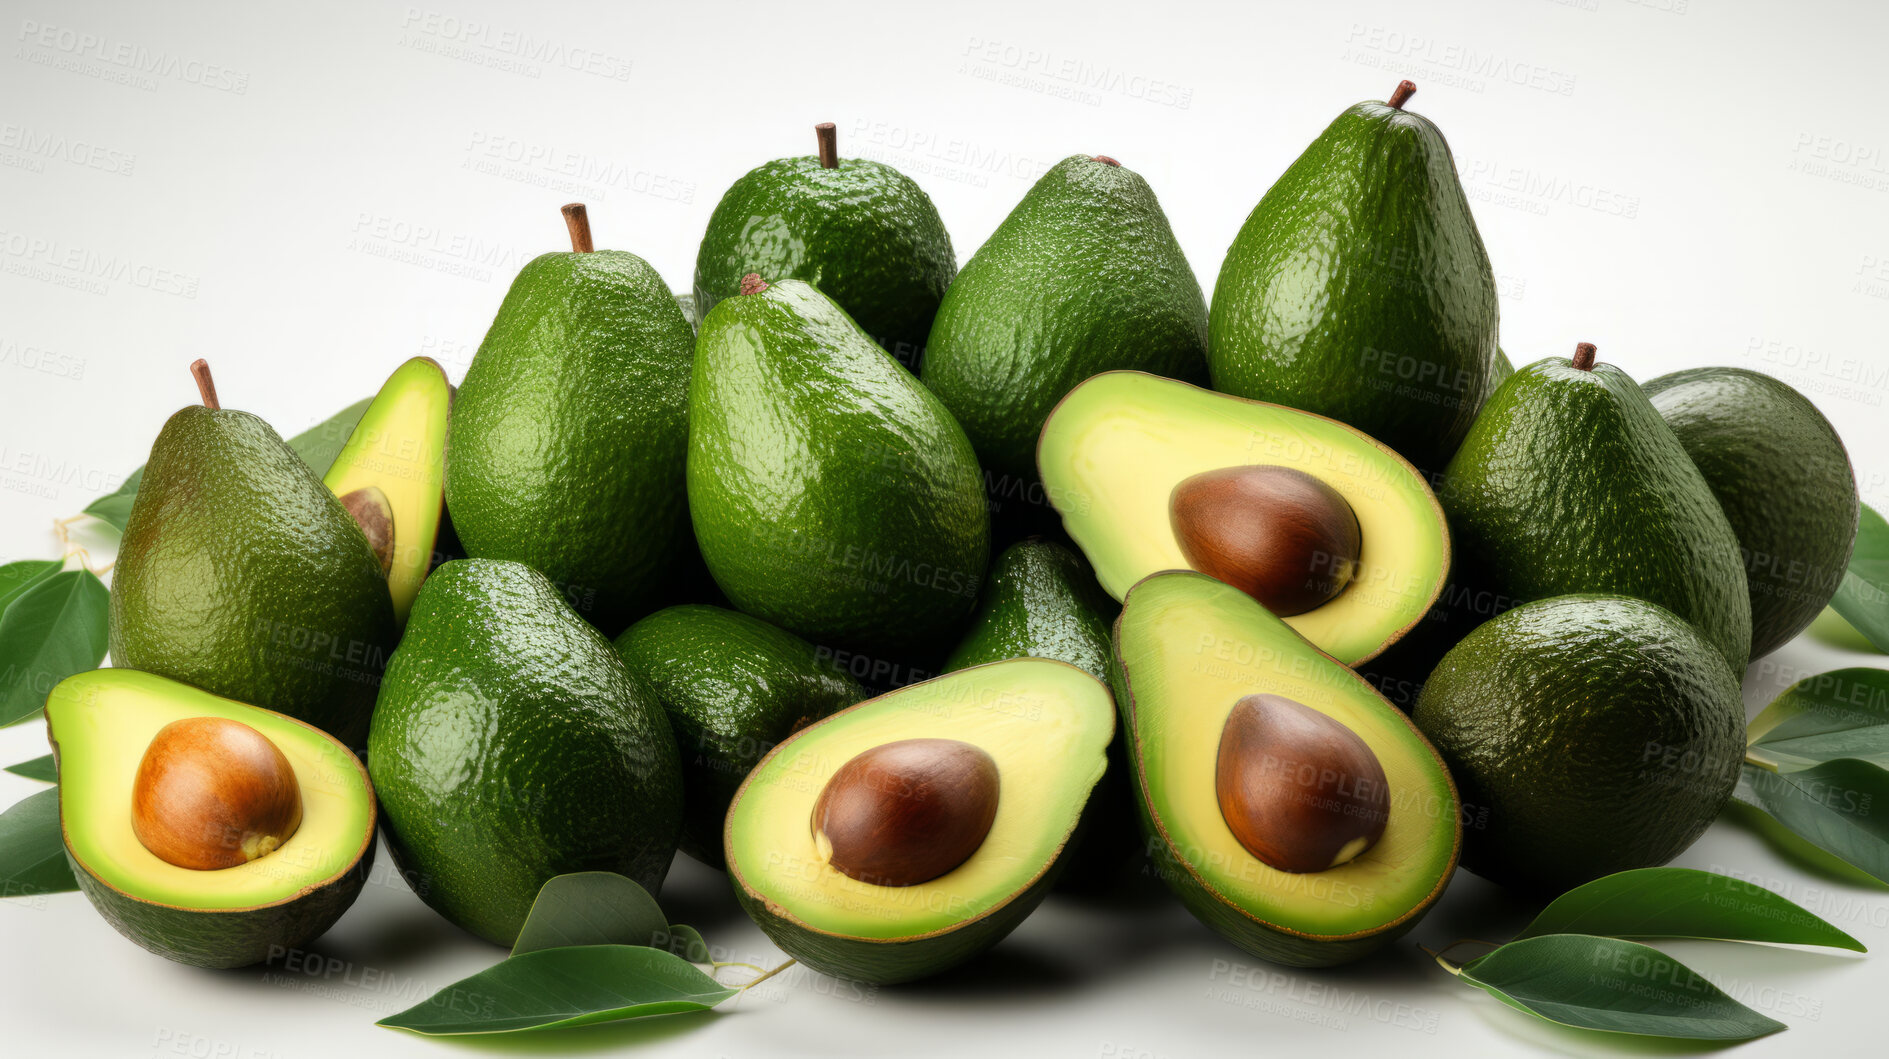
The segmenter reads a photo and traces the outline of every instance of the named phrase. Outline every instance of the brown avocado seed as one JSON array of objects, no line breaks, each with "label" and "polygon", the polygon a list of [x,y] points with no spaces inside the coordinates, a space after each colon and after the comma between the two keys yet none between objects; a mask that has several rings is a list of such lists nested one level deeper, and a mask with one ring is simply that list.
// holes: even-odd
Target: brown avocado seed
[{"label": "brown avocado seed", "polygon": [[1252,694],[1239,700],[1225,724],[1219,747],[1215,781],[1219,810],[1236,840],[1256,858],[1281,871],[1301,873],[1322,871],[1350,861],[1379,841],[1390,815],[1387,777],[1374,752],[1355,732],[1330,716],[1277,694]]},{"label": "brown avocado seed", "polygon": [[1342,495],[1325,482],[1295,469],[1270,464],[1222,468],[1194,475],[1178,484],[1170,495],[1170,524],[1182,553],[1193,568],[1245,592],[1278,616],[1291,616],[1318,608],[1338,595],[1352,579],[1362,549],[1361,530],[1354,511]]},{"label": "brown avocado seed", "polygon": [[855,756],[836,771],[814,803],[811,825],[816,844],[834,869],[860,882],[901,887],[927,882],[957,868],[978,849],[988,835],[997,811],[1000,788],[997,764],[985,750],[962,741],[921,737],[883,744]]},{"label": "brown avocado seed", "polygon": [[294,770],[282,751],[263,734],[242,722],[218,717],[197,717],[175,721],[161,728],[147,747],[134,781],[131,810],[134,833],[149,852],[172,865],[195,870],[214,870],[236,866],[274,851],[294,834],[302,819],[302,800]]}]

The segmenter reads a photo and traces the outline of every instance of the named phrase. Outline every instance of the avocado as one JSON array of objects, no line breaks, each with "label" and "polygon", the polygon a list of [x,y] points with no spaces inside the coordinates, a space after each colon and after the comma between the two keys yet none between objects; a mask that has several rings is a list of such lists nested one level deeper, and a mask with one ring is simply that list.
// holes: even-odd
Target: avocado
[{"label": "avocado", "polygon": [[[1263,569],[1274,576],[1253,584],[1278,612],[1286,601],[1317,604],[1291,613],[1287,624],[1348,666],[1373,657],[1420,619],[1442,588],[1450,561],[1450,543],[1441,511],[1423,476],[1395,452],[1352,427],[1291,408],[1254,402],[1139,373],[1114,371],[1092,378],[1069,392],[1044,425],[1038,454],[1043,483],[1070,536],[1089,559],[1103,588],[1119,599],[1140,579],[1161,570],[1193,568],[1234,578]],[[1340,561],[1337,542],[1321,533],[1298,537],[1299,512],[1316,510],[1354,553]]]},{"label": "avocado", "polygon": [[1573,358],[1549,357],[1522,368],[1499,388],[1446,470],[1437,495],[1447,515],[1456,553],[1456,577],[1505,605],[1582,592],[1629,595],[1662,605],[1703,629],[1736,673],[1744,672],[1751,644],[1751,611],[1738,539],[1698,469],[1636,383],[1616,366],[1595,362],[1593,345],[1580,343]]},{"label": "avocado", "polygon": [[866,159],[837,157],[834,126],[828,122],[816,127],[821,146],[820,155],[780,159],[762,165],[735,181],[714,209],[699,250],[694,279],[694,303],[700,319],[720,301],[738,295],[743,277],[754,272],[772,281],[791,279],[809,282],[838,304],[870,337],[909,369],[917,371],[936,312],[957,271],[956,256],[935,205],[912,179],[889,165]]},{"label": "avocado", "polygon": [[465,375],[451,410],[446,499],[459,539],[472,556],[522,562],[545,573],[588,620],[613,631],[650,607],[654,594],[689,557],[688,523],[683,493],[688,381],[694,338],[678,304],[653,266],[626,251],[592,251],[581,209],[571,210],[574,252],[545,253],[523,266]]},{"label": "avocado", "polygon": [[1677,372],[1651,380],[1643,387],[1648,398],[1674,433],[1720,504],[1741,546],[1752,615],[1752,659],[1768,654],[1808,627],[1835,594],[1850,560],[1859,520],[1859,501],[1853,468],[1837,432],[1808,399],[1782,381],[1755,371],[1729,367],[1707,367]]},{"label": "avocado", "polygon": [[384,523],[387,534],[383,562],[397,621],[403,625],[420,584],[433,564],[444,505],[444,452],[452,389],[441,367],[428,357],[410,358],[392,374],[362,416],[324,476],[324,484],[340,498],[374,542],[371,528]]},{"label": "avocado", "polygon": [[1210,317],[1210,364],[1214,389],[1329,416],[1359,428],[1431,473],[1443,466],[1467,432],[1492,387],[1498,330],[1497,296],[1493,273],[1446,141],[1431,121],[1402,107],[1416,87],[1406,80],[1388,103],[1362,102],[1338,117],[1283,174],[1255,207],[1229,249],[1214,291]]},{"label": "avocado", "polygon": [[688,504],[703,558],[714,580],[737,608],[814,641],[889,651],[928,643],[958,627],[974,603],[989,555],[989,518],[976,456],[958,423],[928,390],[880,349],[825,294],[796,279],[769,284],[754,276],[741,294],[718,303],[702,324],[690,393]]},{"label": "avocado", "polygon": [[1202,291],[1151,188],[1142,177],[1109,157],[1075,155],[1048,169],[972,259],[947,291],[932,330],[921,378],[962,423],[986,469],[1012,478],[1032,479],[1037,436],[1050,409],[1077,383],[1104,370],[1133,369],[1205,384],[1208,313]]},{"label": "avocado", "polygon": [[617,638],[614,646],[629,672],[651,688],[668,716],[680,754],[685,817],[681,840],[682,851],[716,868],[723,868],[722,833],[728,806],[743,779],[766,752],[791,733],[831,713],[866,698],[865,690],[821,649],[796,636],[751,616],[714,606],[691,604],[668,607],[641,619]]},{"label": "avocado", "polygon": [[1744,712],[1739,682],[1723,664],[1718,646],[1693,625],[1660,606],[1636,598],[1597,594],[1576,594],[1528,603],[1484,623],[1448,652],[1423,688],[1413,718],[1442,755],[1460,786],[1471,828],[1463,866],[1492,881],[1548,896],[1613,872],[1664,864],[1686,849],[1716,817],[1735,787],[1743,753]]},{"label": "avocado", "polygon": [[[116,667],[77,674],[59,683],[48,696],[46,717],[58,769],[61,831],[75,878],[99,912],[124,936],[151,952],[182,963],[213,968],[239,967],[263,961],[274,951],[304,946],[330,928],[359,895],[373,861],[376,818],[375,795],[360,761],[335,738],[295,718],[246,705],[152,674]],[[299,824],[276,848],[237,865],[214,870],[192,870],[160,858],[147,847],[134,824],[137,784],[157,736],[175,723],[206,719],[237,723],[274,745],[292,769],[300,807]]]},{"label": "avocado", "polygon": [[1457,792],[1437,755],[1414,726],[1359,677],[1244,593],[1196,571],[1174,571],[1151,575],[1131,589],[1115,629],[1115,690],[1145,835],[1159,875],[1200,920],[1252,955],[1293,966],[1325,966],[1357,959],[1408,931],[1439,897],[1455,869],[1462,835]]},{"label": "avocado", "polygon": [[470,558],[443,564],[423,583],[403,639],[389,663],[369,740],[368,766],[381,801],[385,832],[396,863],[428,904],[460,927],[497,944],[512,944],[542,884],[557,874],[606,870],[627,876],[654,894],[672,861],[682,821],[681,777],[675,742],[654,691],[626,670],[608,641],[577,615],[546,576],[518,563]]},{"label": "avocado", "polygon": [[970,628],[944,664],[945,672],[1016,657],[1042,657],[1065,661],[1105,681],[1110,658],[1109,627],[1120,606],[1102,591],[1086,561],[1066,547],[1052,540],[1032,539],[1012,544],[995,560],[981,602]]},{"label": "avocado", "polygon": [[1098,681],[1067,663],[1029,657],[977,666],[912,685],[848,708],[797,732],[775,747],[742,784],[728,812],[725,849],[729,874],[741,905],[774,943],[804,964],[835,977],[880,984],[908,981],[946,970],[994,946],[1032,910],[1053,883],[1063,850],[1103,769],[1114,722],[1109,691]]},{"label": "avocado", "polygon": [[379,678],[399,633],[383,569],[358,524],[303,460],[261,418],[218,406],[207,367],[198,362],[206,406],[188,406],[170,417],[153,445],[119,548],[109,609],[109,644],[114,664],[180,680],[212,693],[302,719],[356,748],[365,737]]}]

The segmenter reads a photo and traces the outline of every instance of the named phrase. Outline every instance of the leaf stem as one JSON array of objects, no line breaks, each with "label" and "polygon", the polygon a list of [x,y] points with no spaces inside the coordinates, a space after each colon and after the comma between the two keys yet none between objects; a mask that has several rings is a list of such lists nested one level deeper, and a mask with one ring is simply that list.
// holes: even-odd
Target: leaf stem
[{"label": "leaf stem", "polygon": [[765,972],[758,977],[740,987],[741,992],[745,992],[798,963],[797,959],[790,958],[785,962],[774,968]]},{"label": "leaf stem", "polygon": [[1746,763],[1776,774],[1781,773],[1777,762],[1767,757],[1755,747],[1748,747],[1745,753],[1744,759]]},{"label": "leaf stem", "polygon": [[1460,976],[1462,968],[1450,962],[1440,953],[1419,944],[1417,947],[1431,957],[1445,970],[1454,976]]}]

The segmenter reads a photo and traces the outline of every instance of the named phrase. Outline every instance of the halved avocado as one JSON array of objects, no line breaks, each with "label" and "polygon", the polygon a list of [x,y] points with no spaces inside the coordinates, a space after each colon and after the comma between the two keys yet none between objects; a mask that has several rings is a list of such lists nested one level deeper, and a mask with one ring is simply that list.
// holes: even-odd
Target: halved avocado
[{"label": "halved avocado", "polygon": [[[1131,589],[1115,629],[1116,693],[1145,832],[1161,876],[1197,917],[1240,947],[1261,958],[1295,966],[1324,966],[1356,959],[1407,931],[1440,896],[1457,863],[1461,838],[1459,796],[1439,757],[1413,725],[1363,680],[1240,591],[1193,571],[1154,574]],[[1288,809],[1309,805],[1327,808],[1308,823],[1285,812],[1241,819],[1224,809],[1230,771],[1290,780]],[[1282,702],[1313,734],[1269,742],[1235,723],[1244,710]],[[1380,832],[1360,849],[1345,830],[1360,813],[1359,791],[1381,796]],[[1348,743],[1366,770],[1336,762],[1331,745]],[[1316,853],[1316,864],[1278,867]],[[1369,762],[1381,770],[1366,780]]]},{"label": "halved avocado", "polygon": [[322,480],[363,527],[385,569],[397,619],[403,626],[420,585],[433,565],[443,511],[444,453],[452,389],[441,366],[428,357],[414,357],[395,370],[368,407]]},{"label": "halved avocado", "polygon": [[1354,519],[1358,552],[1335,597],[1284,619],[1299,633],[1347,666],[1372,658],[1420,621],[1443,588],[1451,559],[1444,515],[1424,477],[1396,452],[1346,424],[1298,410],[1221,394],[1184,383],[1136,372],[1110,372],[1092,377],[1071,391],[1049,416],[1039,440],[1038,461],[1047,496],[1063,518],[1065,529],[1089,559],[1103,588],[1120,600],[1134,583],[1157,571],[1193,568],[1175,529],[1173,505],[1177,487],[1205,473],[1231,468],[1275,467],[1309,476],[1335,492]]},{"label": "halved avocado", "polygon": [[[997,943],[1036,906],[1053,881],[1060,857],[1104,768],[1115,721],[1108,689],[1094,677],[1058,660],[1022,658],[976,666],[891,692],[831,715],[784,740],[749,774],[729,810],[723,838],[729,873],[742,906],[776,944],[803,963],[837,977],[884,984],[912,980],[958,965]],[[874,791],[919,791],[895,798],[895,808],[966,801],[971,810],[980,805],[975,790],[912,784],[896,770],[874,769],[873,761],[889,746],[918,740],[954,742],[969,759],[984,755],[994,815],[962,861],[931,878],[914,879],[895,866],[876,874],[857,871],[847,862],[861,857],[843,835],[818,832],[838,777],[857,774],[874,778]],[[962,812],[913,834],[924,852],[955,843]],[[894,834],[898,822],[867,818],[864,827]]]},{"label": "halved avocado", "polygon": [[[58,770],[61,826],[67,853],[80,887],[114,928],[147,950],[181,963],[218,968],[246,966],[267,959],[273,947],[298,948],[325,932],[357,898],[372,863],[377,805],[363,764],[340,742],[299,720],[213,695],[166,678],[123,668],[88,671],[63,680],[49,695],[45,711]],[[180,867],[149,852],[133,826],[133,789],[145,753],[160,729],[194,717],[239,721],[265,736],[291,764],[300,795],[301,822],[280,846],[238,866],[209,870]]]}]

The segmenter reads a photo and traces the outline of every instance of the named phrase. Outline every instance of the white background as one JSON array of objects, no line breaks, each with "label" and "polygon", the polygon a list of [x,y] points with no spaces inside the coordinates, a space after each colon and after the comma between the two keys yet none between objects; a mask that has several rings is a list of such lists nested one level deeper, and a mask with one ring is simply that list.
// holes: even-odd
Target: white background
[{"label": "white background", "polygon": [[[4,0],[0,36],[0,561],[57,554],[52,527],[139,465],[164,418],[195,398],[186,363],[207,355],[226,404],[260,413],[289,436],[372,391],[402,359],[428,353],[459,378],[519,263],[567,244],[558,204],[587,200],[599,246],[634,250],[686,290],[705,218],[728,183],[763,160],[812,151],[814,122],[837,122],[840,150],[897,164],[929,190],[966,259],[1048,164],[1075,152],[1111,154],[1150,179],[1209,293],[1225,247],[1269,183],[1341,109],[1415,79],[1413,104],[1448,135],[1502,287],[1503,342],[1518,365],[1586,340],[1640,380],[1691,365],[1730,364],[1779,374],[1814,399],[1847,439],[1866,502],[1888,502],[1889,140],[1880,71],[1889,15],[1879,3],[1621,0],[1249,4],[917,5],[542,3],[113,4]],[[371,1025],[501,955],[446,924],[386,874],[319,945],[314,965],[210,973],[171,965],[123,941],[75,894],[0,903],[0,1052],[15,1055],[323,1056],[639,1048],[645,1054],[1178,1056],[1325,1049],[1459,1055],[1641,1051],[1649,1046],[1546,1027],[1451,979],[1417,950],[1467,936],[1503,940],[1529,912],[1463,873],[1415,935],[1362,966],[1308,973],[1260,966],[1196,923],[1158,888],[1096,903],[1055,898],[991,955],[942,981],[864,992],[796,968],[717,1015],[476,1043],[426,1041]],[[1747,1053],[1880,1054],[1889,963],[1840,955],[1697,943],[1667,946],[1704,975],[1792,1028]],[[1821,871],[1727,819],[1678,862],[1762,879],[1878,949],[1889,947],[1889,894]],[[662,898],[735,958],[772,966],[780,957],[738,912],[720,878],[682,858]],[[1745,686],[1754,711],[1800,675],[1877,660],[1801,640],[1754,666]],[[0,732],[0,759],[44,753],[40,724]],[[0,805],[37,788],[0,774]]]}]

